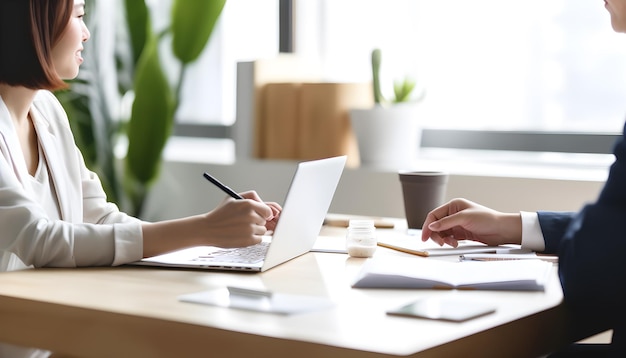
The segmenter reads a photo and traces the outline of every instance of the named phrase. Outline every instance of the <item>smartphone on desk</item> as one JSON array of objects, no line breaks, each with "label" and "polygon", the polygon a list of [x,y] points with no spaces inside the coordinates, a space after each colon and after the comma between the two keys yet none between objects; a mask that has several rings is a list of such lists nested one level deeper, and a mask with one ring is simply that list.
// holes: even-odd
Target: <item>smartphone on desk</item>
[{"label": "smartphone on desk", "polygon": [[463,322],[475,318],[484,316],[495,312],[496,310],[494,306],[488,303],[478,302],[469,302],[461,299],[441,298],[424,298],[405,305],[398,308],[387,311],[388,315],[419,318],[435,320],[440,320],[452,322]]}]

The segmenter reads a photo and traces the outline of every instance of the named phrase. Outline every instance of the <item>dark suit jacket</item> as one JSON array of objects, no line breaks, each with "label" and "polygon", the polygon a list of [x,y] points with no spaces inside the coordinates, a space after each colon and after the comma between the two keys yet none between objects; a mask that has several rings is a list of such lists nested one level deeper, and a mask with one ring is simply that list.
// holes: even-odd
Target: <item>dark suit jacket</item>
[{"label": "dark suit jacket", "polygon": [[[538,212],[539,220],[545,241],[545,253],[559,253],[559,275],[563,289],[565,302],[580,329],[602,330],[613,329],[612,349],[616,355],[626,357],[626,271],[626,142],[623,134],[616,144],[614,150],[616,160],[611,167],[608,179],[595,203],[587,205],[577,213]],[[623,130],[626,136],[626,124]]]}]

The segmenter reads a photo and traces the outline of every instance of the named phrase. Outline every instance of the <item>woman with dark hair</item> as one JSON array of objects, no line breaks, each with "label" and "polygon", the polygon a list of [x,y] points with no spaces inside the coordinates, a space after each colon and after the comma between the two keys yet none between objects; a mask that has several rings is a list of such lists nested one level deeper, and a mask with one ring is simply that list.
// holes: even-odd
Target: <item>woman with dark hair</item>
[{"label": "woman with dark hair", "polygon": [[[85,0],[0,0],[0,272],[37,267],[66,267],[119,265],[174,250],[194,246],[242,247],[259,243],[266,232],[274,229],[281,209],[277,203],[264,203],[254,191],[241,193],[245,200],[226,199],[209,213],[173,220],[150,223],[129,216],[119,211],[116,205],[108,202],[98,177],[86,167],[73,138],[66,113],[50,91],[66,88],[64,80],[75,78],[82,62],[83,43],[91,36],[83,20]],[[49,356],[47,352],[0,344],[0,357],[30,357]]]}]

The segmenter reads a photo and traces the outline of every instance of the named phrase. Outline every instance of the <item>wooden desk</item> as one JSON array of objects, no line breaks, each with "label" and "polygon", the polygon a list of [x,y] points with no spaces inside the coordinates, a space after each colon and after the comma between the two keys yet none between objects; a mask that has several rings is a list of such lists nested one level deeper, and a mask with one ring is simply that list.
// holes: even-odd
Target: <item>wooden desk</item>
[{"label": "wooden desk", "polygon": [[[236,273],[130,267],[75,269],[42,269],[0,274],[0,341],[29,346],[37,346],[74,357],[158,357],[243,356],[254,353],[264,357],[288,356],[309,357],[352,357],[409,356],[419,357],[480,356],[535,357],[555,347],[564,341],[562,294],[556,274],[545,292],[445,291],[352,289],[349,284],[364,260],[351,258],[344,254],[309,253],[264,273]],[[263,288],[276,292],[317,295],[331,298],[336,303],[335,307],[317,312],[284,316],[179,302],[178,295],[222,287],[228,285]],[[497,313],[462,323],[453,323],[387,316],[384,311],[425,296],[457,296],[465,299],[488,301],[497,305]],[[380,248],[376,255],[407,255]]]}]

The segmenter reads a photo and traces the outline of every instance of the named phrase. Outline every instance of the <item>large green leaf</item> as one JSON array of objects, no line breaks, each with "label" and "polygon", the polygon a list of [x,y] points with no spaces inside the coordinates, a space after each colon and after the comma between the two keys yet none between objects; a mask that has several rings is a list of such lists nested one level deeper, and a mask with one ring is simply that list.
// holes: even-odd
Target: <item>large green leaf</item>
[{"label": "large green leaf", "polygon": [[226,0],[175,0],[172,10],[172,18],[171,29],[173,37],[172,47],[175,56],[184,64],[195,61],[203,50],[224,7]]},{"label": "large green leaf", "polygon": [[150,17],[149,16],[148,9],[144,0],[125,0],[126,19],[133,52],[133,63],[137,63],[146,43],[149,31],[151,31]]},{"label": "large green leaf", "polygon": [[132,112],[127,131],[129,143],[127,157],[127,169],[132,176],[142,184],[147,185],[157,176],[163,148],[172,130],[174,101],[172,91],[160,64],[158,49],[158,39],[153,36],[149,41],[144,50],[138,64],[135,81],[135,98],[132,108]]}]

